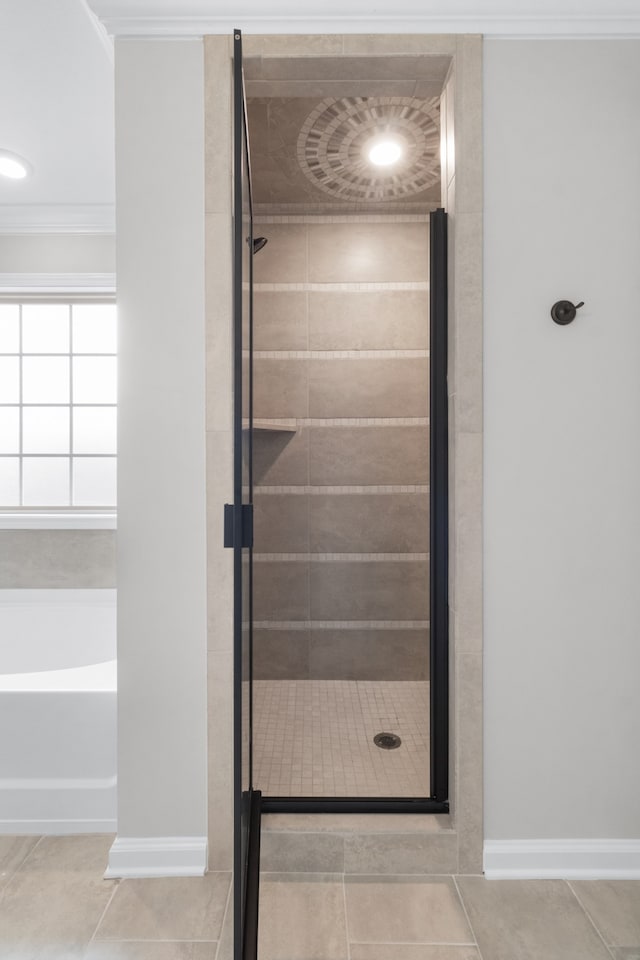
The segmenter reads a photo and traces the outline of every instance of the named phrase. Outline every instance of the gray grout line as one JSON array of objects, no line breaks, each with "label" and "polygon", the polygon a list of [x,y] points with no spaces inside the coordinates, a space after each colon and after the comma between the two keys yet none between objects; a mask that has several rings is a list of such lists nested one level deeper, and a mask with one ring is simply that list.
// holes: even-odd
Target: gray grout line
[{"label": "gray grout line", "polygon": [[591,924],[605,947],[612,958],[615,956],[613,952],[612,946],[607,943],[603,935],[600,931],[595,921],[587,909],[582,902],[578,894],[574,889],[570,880],[565,879],[565,882],[574,897]]},{"label": "gray grout line", "polygon": [[468,924],[470,930],[474,939],[474,943],[478,952],[480,960],[483,960],[481,951],[478,942],[477,937],[469,916],[463,897],[462,892],[458,884],[456,875],[452,875],[452,878],[458,897],[461,906]]},{"label": "gray grout line", "polygon": [[113,889],[107,903],[104,908],[97,923],[89,942],[89,944],[94,943],[97,932],[104,919],[111,904],[120,885],[120,880],[116,878]]},{"label": "gray grout line", "polygon": [[384,562],[396,563],[417,562],[428,562],[429,554],[424,552],[406,553],[378,553],[374,552],[358,553],[312,553],[308,552],[292,553],[253,553],[254,562],[266,563],[281,562],[319,562],[323,563],[344,562],[363,562],[367,563]]},{"label": "gray grout line", "polygon": [[[219,956],[229,909],[233,899],[234,881],[234,876],[232,871],[230,878],[225,907],[221,924],[220,933],[217,943],[215,955],[215,960],[218,960]],[[258,911],[259,909],[259,897],[258,899]]]},{"label": "gray grout line", "polygon": [[[353,879],[365,879],[368,881],[374,880],[382,882],[388,880],[392,882],[395,879],[403,879],[407,878],[414,879],[418,882],[425,880],[436,879],[454,879],[454,875],[447,873],[394,873],[386,874],[364,873],[359,874],[347,872],[344,876]],[[382,831],[376,832],[372,836],[397,836],[398,834],[392,832]],[[434,833],[433,836],[440,835]]]},{"label": "gray grout line", "polygon": [[372,621],[319,621],[306,619],[297,621],[255,621],[254,626],[260,629],[289,630],[347,630],[351,629],[358,630],[401,630],[405,629],[410,630],[428,629],[431,622],[427,620],[413,621],[390,621],[386,620]]},{"label": "gray grout line", "polygon": [[388,291],[392,292],[411,291],[429,292],[429,281],[416,280],[418,281],[356,281],[330,282],[324,283],[304,281],[300,282],[254,282],[253,287],[255,293],[266,292],[286,292],[290,291],[299,292],[373,292]]},{"label": "gray grout line", "polygon": [[[275,359],[279,360],[294,359],[328,360],[343,359],[361,360],[366,359],[398,359],[429,358],[431,352],[427,349],[383,349],[373,350],[369,349],[319,350],[310,350],[253,350],[253,360],[268,359]],[[250,355],[250,351],[243,351],[243,356],[247,359]]]},{"label": "gray grout line", "polygon": [[438,947],[442,946],[447,947],[474,947],[478,950],[476,942],[470,941],[463,942],[453,941],[362,941],[351,941],[351,945],[377,946],[434,946]]},{"label": "gray grout line", "polygon": [[[262,417],[254,416],[254,421],[264,424],[282,425],[283,420],[288,421],[295,421],[296,430],[303,427],[337,427],[335,428],[356,426],[363,427],[387,427],[407,426],[418,427],[430,425],[430,418],[421,416],[403,417],[336,417],[332,418],[310,417],[295,417],[290,418],[274,417]],[[244,425],[248,426],[248,420],[244,420]]]},{"label": "gray grout line", "polygon": [[190,944],[195,943],[214,944],[219,945],[220,941],[207,939],[207,940],[195,938],[186,940],[183,938],[178,939],[176,938],[170,939],[164,938],[151,940],[147,938],[122,938],[117,940],[109,938],[109,940],[89,941],[103,945],[110,946],[125,943],[147,944],[152,945],[158,943],[169,943]]},{"label": "gray grout line", "polygon": [[342,885],[345,920],[345,934],[346,938],[347,960],[351,960],[351,944],[349,930],[349,924],[347,903],[345,874],[343,872],[342,879]]},{"label": "gray grout line", "polygon": [[428,213],[390,213],[378,214],[374,213],[364,214],[355,213],[351,214],[270,214],[268,212],[254,215],[254,223],[266,224],[291,223],[318,224],[349,223],[398,223],[415,222],[428,223],[429,219]]},{"label": "gray grout line", "polygon": [[26,854],[14,869],[11,874],[6,877],[4,887],[5,891],[23,867],[44,839],[44,835],[40,835],[34,845]]},{"label": "gray grout line", "polygon": [[254,497],[262,495],[267,497],[276,496],[343,496],[362,497],[391,494],[424,494],[429,493],[430,488],[428,483],[401,484],[381,484],[341,486],[320,486],[308,484],[301,484],[297,486],[256,486],[253,491]]}]

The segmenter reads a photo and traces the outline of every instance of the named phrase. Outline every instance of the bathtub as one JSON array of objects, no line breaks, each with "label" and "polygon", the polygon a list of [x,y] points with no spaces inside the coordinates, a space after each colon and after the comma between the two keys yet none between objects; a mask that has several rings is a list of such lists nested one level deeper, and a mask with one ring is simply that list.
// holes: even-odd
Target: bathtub
[{"label": "bathtub", "polygon": [[33,833],[56,834],[90,832],[116,832],[116,596],[115,590],[0,590],[0,834]]}]

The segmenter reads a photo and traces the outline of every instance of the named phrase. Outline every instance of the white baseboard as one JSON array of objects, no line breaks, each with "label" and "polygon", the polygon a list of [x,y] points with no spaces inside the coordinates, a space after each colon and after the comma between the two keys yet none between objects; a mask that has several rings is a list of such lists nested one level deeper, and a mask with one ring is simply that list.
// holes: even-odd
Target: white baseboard
[{"label": "white baseboard", "polygon": [[137,838],[117,837],[110,850],[108,867],[105,875],[106,879],[119,878],[179,877],[200,876],[205,875],[207,864],[207,837],[165,837]]},{"label": "white baseboard", "polygon": [[486,878],[499,879],[565,878],[586,879],[640,879],[640,839],[576,839],[558,840],[549,839],[545,840],[502,840],[484,841],[484,870]]}]

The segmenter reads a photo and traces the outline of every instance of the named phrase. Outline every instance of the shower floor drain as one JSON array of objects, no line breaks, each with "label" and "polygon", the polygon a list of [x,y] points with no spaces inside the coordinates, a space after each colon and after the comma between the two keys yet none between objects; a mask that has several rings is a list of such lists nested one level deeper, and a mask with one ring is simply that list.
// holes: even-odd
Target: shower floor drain
[{"label": "shower floor drain", "polygon": [[375,745],[383,749],[389,750],[398,748],[401,744],[401,738],[393,733],[381,732],[373,737]]}]

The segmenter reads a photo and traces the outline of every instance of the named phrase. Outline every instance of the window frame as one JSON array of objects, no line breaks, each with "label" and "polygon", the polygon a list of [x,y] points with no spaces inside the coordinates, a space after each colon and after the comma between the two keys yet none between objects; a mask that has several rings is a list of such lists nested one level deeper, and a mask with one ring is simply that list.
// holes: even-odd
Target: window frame
[{"label": "window frame", "polygon": [[[116,303],[115,274],[0,274],[0,304],[30,304],[39,303],[56,304]],[[115,529],[117,525],[117,505],[112,507],[61,506],[43,507],[24,506],[0,507],[0,530],[7,529]],[[117,462],[117,450],[115,456]]]}]

